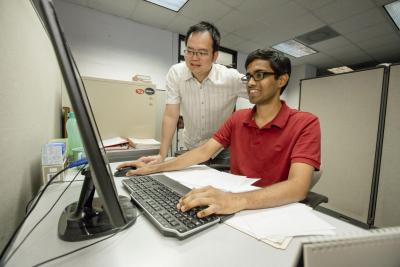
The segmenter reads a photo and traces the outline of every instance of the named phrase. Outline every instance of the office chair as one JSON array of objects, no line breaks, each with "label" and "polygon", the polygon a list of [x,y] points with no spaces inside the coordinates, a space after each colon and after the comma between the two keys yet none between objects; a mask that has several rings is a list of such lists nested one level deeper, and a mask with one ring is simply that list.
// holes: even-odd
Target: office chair
[{"label": "office chair", "polygon": [[[305,204],[313,208],[313,209],[322,203],[327,203],[328,201],[328,197],[325,196],[314,192],[310,191],[309,191],[305,199],[301,201],[300,202]],[[314,171],[310,187],[310,190],[313,188],[316,183],[320,180],[322,173],[322,169],[318,170],[320,171]]]}]

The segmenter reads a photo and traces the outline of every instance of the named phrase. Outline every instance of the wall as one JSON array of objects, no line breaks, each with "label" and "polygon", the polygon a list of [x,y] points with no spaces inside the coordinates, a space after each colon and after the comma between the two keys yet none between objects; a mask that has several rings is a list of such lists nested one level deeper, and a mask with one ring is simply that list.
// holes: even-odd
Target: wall
[{"label": "wall", "polygon": [[1,122],[0,133],[0,181],[0,248],[1,250],[24,214],[26,204],[37,191],[41,183],[40,162],[40,156],[41,146],[49,140],[60,136],[61,128],[61,78],[56,60],[49,40],[30,2],[25,0],[15,0],[13,1],[0,1],[0,27],[1,31],[0,52],[0,79],[1,83],[0,98],[0,118]]},{"label": "wall", "polygon": [[296,66],[292,66],[292,70],[291,75],[288,86],[287,86],[285,90],[281,96],[281,98],[285,100],[286,102],[290,107],[298,109],[299,108],[300,86],[300,80],[302,79],[316,77],[316,67],[315,67],[311,65],[298,65]]},{"label": "wall", "polygon": [[[126,19],[96,11],[92,9],[61,1],[56,1],[56,9],[81,75],[86,76],[127,81],[131,81],[132,75],[137,74],[150,75],[157,88],[165,89],[165,77],[171,65],[177,62],[178,54],[178,35],[174,33],[137,23]],[[159,91],[158,103],[156,136],[161,136],[161,118],[164,110],[165,93]],[[68,105],[65,90],[63,96],[63,105]]]}]

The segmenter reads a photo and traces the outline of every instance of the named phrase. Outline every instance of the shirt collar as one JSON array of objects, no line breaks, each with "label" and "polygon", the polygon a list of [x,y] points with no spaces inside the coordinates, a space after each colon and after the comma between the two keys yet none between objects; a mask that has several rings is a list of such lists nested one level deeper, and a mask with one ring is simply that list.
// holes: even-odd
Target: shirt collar
[{"label": "shirt collar", "polygon": [[[268,129],[273,127],[271,126],[275,126],[279,128],[284,128],[289,118],[290,114],[290,108],[287,106],[285,101],[281,100],[281,104],[282,104],[281,108],[277,115],[272,121],[265,125],[262,129]],[[243,122],[243,124],[251,127],[255,127],[258,128],[258,127],[253,119],[256,112],[256,106],[254,106],[251,111],[247,117]]]},{"label": "shirt collar", "polygon": [[[213,62],[212,67],[208,75],[204,80],[205,81],[209,79],[211,82],[215,83],[218,77],[217,71],[214,63]],[[183,79],[186,81],[191,79],[195,79],[193,75],[189,69],[186,66],[185,71],[183,74]]]}]

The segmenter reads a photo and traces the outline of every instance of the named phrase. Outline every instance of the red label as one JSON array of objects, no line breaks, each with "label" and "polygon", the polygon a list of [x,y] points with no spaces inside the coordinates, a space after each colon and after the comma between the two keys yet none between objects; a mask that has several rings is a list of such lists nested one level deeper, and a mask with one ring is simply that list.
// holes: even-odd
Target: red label
[{"label": "red label", "polygon": [[141,88],[137,89],[136,88],[136,93],[139,94],[144,94],[145,90],[144,92],[144,89],[139,89]]}]

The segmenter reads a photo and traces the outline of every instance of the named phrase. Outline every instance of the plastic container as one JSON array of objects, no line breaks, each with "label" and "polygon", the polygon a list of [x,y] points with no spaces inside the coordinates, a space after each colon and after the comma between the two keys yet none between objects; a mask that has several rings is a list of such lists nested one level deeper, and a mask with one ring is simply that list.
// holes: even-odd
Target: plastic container
[{"label": "plastic container", "polygon": [[79,159],[79,153],[83,151],[83,147],[81,138],[75,115],[73,112],[69,112],[68,115],[68,119],[66,124],[66,128],[68,137],[68,141],[67,152],[68,161],[71,162],[76,160]]}]

